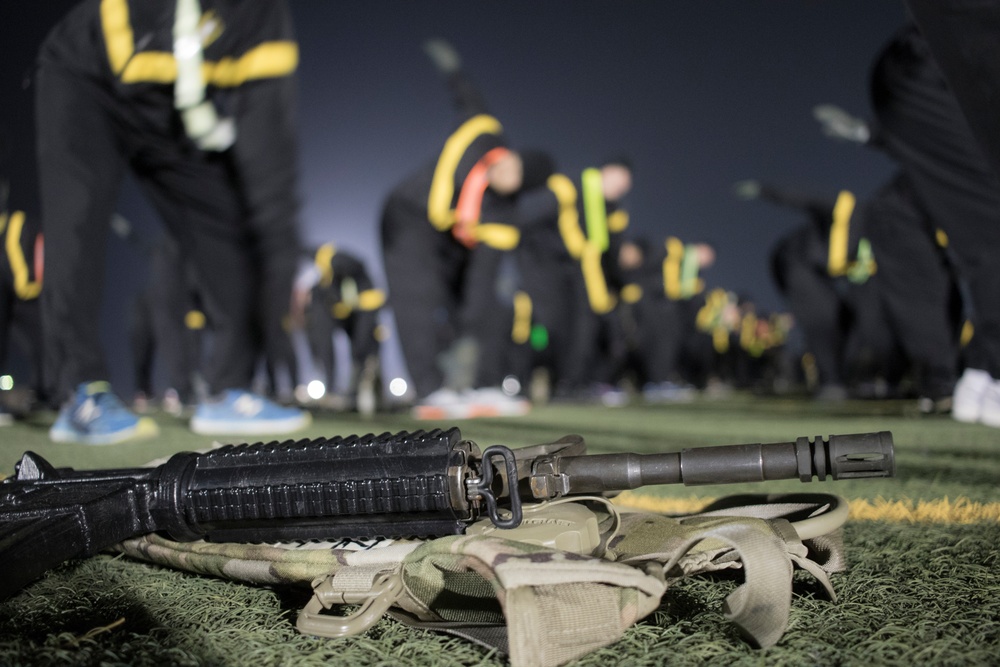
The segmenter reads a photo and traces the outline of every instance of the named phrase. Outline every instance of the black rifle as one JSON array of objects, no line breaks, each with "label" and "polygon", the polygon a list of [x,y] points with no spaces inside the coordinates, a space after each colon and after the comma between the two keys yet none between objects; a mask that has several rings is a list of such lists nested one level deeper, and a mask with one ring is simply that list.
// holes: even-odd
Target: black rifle
[{"label": "black rifle", "polygon": [[462,533],[469,523],[485,514],[501,529],[521,524],[521,497],[541,500],[571,495],[630,489],[652,484],[715,484],[787,479],[886,477],[894,473],[892,434],[885,432],[799,439],[794,442],[695,448],[673,453],[586,455],[582,437],[569,435],[556,442],[515,450],[497,444],[483,450],[453,429],[225,446],[202,454],[180,452],[158,467],[88,471],[55,468],[35,453],[24,453],[14,476],[0,483],[0,551],[5,573],[0,579],[0,600],[9,597],[49,569],[68,559],[93,555],[127,538],[162,530],[178,541],[261,542],[314,539],[433,536]]}]

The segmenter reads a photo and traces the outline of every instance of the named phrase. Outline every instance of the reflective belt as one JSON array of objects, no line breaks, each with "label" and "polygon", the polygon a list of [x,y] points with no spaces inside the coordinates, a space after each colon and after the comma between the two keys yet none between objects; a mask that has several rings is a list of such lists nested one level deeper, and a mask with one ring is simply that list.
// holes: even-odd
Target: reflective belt
[{"label": "reflective belt", "polygon": [[561,174],[552,174],[546,184],[556,197],[559,204],[558,228],[568,254],[574,259],[580,260],[587,240],[580,226],[579,213],[577,206],[577,190],[569,178]]},{"label": "reflective belt", "polygon": [[318,248],[314,257],[314,264],[321,274],[320,283],[323,287],[328,287],[332,285],[334,276],[332,264],[332,260],[336,252],[335,246],[331,243],[327,243],[322,245]]},{"label": "reflective belt", "polygon": [[668,237],[666,244],[667,255],[662,266],[664,289],[667,296],[673,300],[688,299],[704,290],[704,282],[698,276],[699,267],[697,255],[693,250],[693,246],[685,246],[677,237]]},{"label": "reflective belt", "polygon": [[[587,220],[588,234],[584,234],[581,228],[577,203],[577,191],[571,180],[562,174],[553,174],[546,183],[556,197],[559,204],[558,228],[564,245],[570,257],[579,261],[583,275],[589,304],[595,313],[603,314],[611,311],[616,303],[608,290],[601,262],[601,256],[608,246],[608,232],[606,218],[602,224],[591,222],[605,215],[605,206],[600,186],[600,172],[596,169],[588,169],[583,172],[584,212]],[[589,208],[587,202],[588,191],[592,202]],[[599,212],[591,215],[591,209],[595,209]],[[594,179],[595,175],[597,179],[595,191]],[[591,184],[588,189],[588,178]]]},{"label": "reflective belt", "polygon": [[610,232],[617,233],[623,232],[629,226],[629,216],[627,211],[620,209],[611,213],[607,218],[608,228]]},{"label": "reflective belt", "polygon": [[699,267],[697,254],[694,250],[694,245],[687,245],[684,249],[683,259],[681,263],[680,278],[680,287],[682,298],[689,298],[702,291],[703,287],[703,282],[698,277]]},{"label": "reflective belt", "polygon": [[860,238],[858,245],[857,259],[848,266],[846,273],[849,280],[856,284],[864,284],[877,270],[877,265],[875,261],[870,241],[866,238]]},{"label": "reflective belt", "polygon": [[[29,276],[30,271],[21,246],[21,237],[26,215],[21,211],[16,211],[10,215],[9,220],[5,214],[0,220],[8,223],[5,241],[5,248],[14,280],[14,291],[16,296],[23,300],[29,300],[38,297],[42,288],[41,269],[42,248],[39,235],[35,242],[35,266],[36,280],[32,281]],[[0,230],[5,226],[0,221]]]},{"label": "reflective belt", "polygon": [[530,297],[525,291],[517,291],[514,296],[513,301],[514,315],[511,336],[512,341],[516,344],[521,345],[528,342],[531,335],[532,302]]},{"label": "reflective belt", "polygon": [[502,147],[497,147],[487,152],[472,168],[463,183],[456,206],[455,215],[455,222],[451,229],[453,235],[460,243],[470,248],[475,246],[478,241],[476,234],[475,227],[479,224],[482,213],[482,204],[486,189],[489,187],[489,169],[500,160],[509,155],[511,151]]},{"label": "reflective belt", "polygon": [[588,168],[583,171],[581,179],[583,194],[584,213],[588,240],[596,246],[603,253],[609,249],[609,235],[606,202],[604,198],[601,174],[600,170],[596,168]]},{"label": "reflective belt", "polygon": [[197,331],[203,329],[206,324],[206,317],[202,311],[198,310],[190,310],[185,314],[184,321],[186,328],[193,331]]},{"label": "reflective belt", "polygon": [[455,213],[451,207],[454,194],[454,181],[459,162],[473,141],[483,134],[499,135],[502,131],[502,126],[496,118],[485,114],[481,114],[471,118],[464,123],[448,138],[436,164],[428,198],[427,211],[428,218],[435,228],[441,231],[449,230],[455,222]]},{"label": "reflective belt", "polygon": [[225,152],[234,143],[236,136],[235,124],[232,118],[219,118],[213,103],[205,98],[205,79],[202,72],[203,54],[199,25],[201,17],[201,8],[199,0],[177,0],[173,32],[173,52],[177,70],[174,92],[174,106],[179,111],[187,134],[202,150]]},{"label": "reflective belt", "polygon": [[829,235],[828,264],[828,272],[830,276],[842,276],[847,272],[848,264],[848,252],[850,221],[856,202],[854,195],[848,191],[840,191],[833,210],[833,221]]},{"label": "reflective belt", "polygon": [[634,304],[641,300],[643,293],[642,287],[640,285],[633,283],[622,286],[620,293],[620,297],[624,303]]},{"label": "reflective belt", "polygon": [[596,244],[589,240],[585,244],[581,258],[581,266],[584,277],[588,300],[593,311],[598,314],[606,314],[614,308],[615,301],[608,290],[601,262],[602,251]]}]

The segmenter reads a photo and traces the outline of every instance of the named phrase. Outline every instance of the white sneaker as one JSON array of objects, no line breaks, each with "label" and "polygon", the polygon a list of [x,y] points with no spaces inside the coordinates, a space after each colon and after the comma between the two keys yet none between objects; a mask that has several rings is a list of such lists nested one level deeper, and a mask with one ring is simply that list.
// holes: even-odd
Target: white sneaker
[{"label": "white sneaker", "polygon": [[985,425],[997,428],[1000,428],[1000,380],[992,380],[985,390],[982,398],[980,422]]},{"label": "white sneaker", "polygon": [[468,409],[465,392],[460,393],[448,388],[441,388],[431,393],[414,405],[411,411],[412,417],[418,420],[440,420],[465,418]]},{"label": "white sneaker", "polygon": [[988,372],[982,370],[967,368],[957,383],[954,392],[952,411],[952,417],[958,421],[968,423],[975,423],[980,421],[982,417],[984,396],[987,389],[994,381]]},{"label": "white sneaker", "polygon": [[503,390],[497,387],[484,387],[472,391],[473,417],[512,416],[521,416],[530,412],[531,406],[530,402],[523,398],[506,394]]}]

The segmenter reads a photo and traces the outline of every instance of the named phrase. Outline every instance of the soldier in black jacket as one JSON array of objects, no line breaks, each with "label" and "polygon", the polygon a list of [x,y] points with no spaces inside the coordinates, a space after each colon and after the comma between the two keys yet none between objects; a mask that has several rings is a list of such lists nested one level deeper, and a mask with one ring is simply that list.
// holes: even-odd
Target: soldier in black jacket
[{"label": "soldier in black jacket", "polygon": [[[302,290],[302,297],[299,301],[312,359],[327,392],[332,392],[336,375],[336,360],[333,336],[336,330],[344,331],[350,342],[350,369],[346,391],[346,407],[355,407],[362,411],[374,410],[375,404],[364,405],[366,400],[378,400],[377,390],[380,371],[380,342],[383,336],[379,321],[379,313],[386,300],[385,292],[375,286],[364,264],[358,257],[337,248],[331,243],[320,245],[313,255],[314,276],[309,285],[297,285],[297,291]],[[369,387],[369,396],[361,395],[363,386]]]},{"label": "soldier in black jacket", "polygon": [[[617,157],[583,171],[576,180],[560,172],[547,179],[546,187],[524,197],[519,206],[519,218],[524,231],[517,253],[522,289],[530,299],[533,323],[545,333],[546,346],[539,357],[552,373],[551,379],[556,398],[572,398],[589,395],[593,383],[606,378],[607,368],[598,369],[602,356],[599,346],[602,334],[613,328],[619,289],[623,283],[617,260],[629,219],[621,201],[632,188],[632,167],[628,159]],[[619,338],[607,341],[613,345],[622,343]],[[613,357],[620,361],[623,349]]]},{"label": "soldier in black jacket", "polygon": [[456,403],[458,394],[474,389],[499,385],[503,370],[495,364],[502,355],[494,346],[505,341],[496,332],[509,329],[509,320],[496,293],[496,279],[502,253],[516,247],[521,235],[515,223],[515,199],[520,191],[542,183],[551,169],[547,156],[517,152],[509,149],[500,122],[486,112],[485,104],[463,74],[457,54],[444,42],[429,42],[426,48],[440,70],[446,74],[463,121],[445,142],[440,154],[392,190],[384,205],[381,223],[381,242],[390,298],[402,349],[418,400],[422,401],[442,389],[430,402]]},{"label": "soldier in black jacket", "polygon": [[878,296],[869,280],[876,267],[872,245],[862,234],[863,215],[853,193],[843,190],[834,199],[804,195],[754,181],[744,181],[735,186],[736,195],[745,199],[759,199],[803,211],[809,220],[779,240],[772,251],[771,270],[776,284],[789,303],[790,309],[804,334],[807,350],[814,359],[819,377],[818,398],[830,400],[846,399],[852,363],[869,366],[858,371],[863,376],[874,371],[892,375],[893,340],[886,335],[886,327],[878,303]]},{"label": "soldier in black jacket", "polygon": [[213,352],[205,373],[213,399],[198,406],[191,424],[196,432],[257,434],[285,432],[303,427],[309,414],[280,408],[247,392],[259,347],[258,298],[288,302],[298,257],[294,77],[299,55],[285,3],[212,0],[83,0],[50,33],[40,51],[36,98],[42,214],[50,262],[42,304],[46,330],[46,362],[67,402],[50,434],[56,440],[101,444],[151,434],[156,429],[127,412],[109,389],[98,329],[106,232],[126,168],[136,177],[197,272],[214,330]]},{"label": "soldier in black jacket", "polygon": [[908,0],[908,5],[919,26],[908,25],[895,35],[879,55],[872,71],[872,100],[881,143],[913,181],[915,199],[946,236],[961,279],[967,284],[974,333],[972,350],[967,359],[967,367],[955,389],[952,415],[957,419],[1000,427],[1000,288],[1000,274],[995,263],[1000,246],[1000,140],[996,119],[996,103],[1000,96],[1000,69],[997,58],[996,26],[1000,17],[1000,6],[995,2],[968,3],[951,0]]}]

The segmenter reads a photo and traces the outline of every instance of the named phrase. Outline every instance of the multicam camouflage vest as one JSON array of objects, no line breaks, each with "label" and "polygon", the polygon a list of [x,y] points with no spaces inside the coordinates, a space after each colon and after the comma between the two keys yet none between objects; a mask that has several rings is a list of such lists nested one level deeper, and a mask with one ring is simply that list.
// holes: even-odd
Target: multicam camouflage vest
[{"label": "multicam camouflage vest", "polygon": [[[124,554],[171,567],[262,585],[288,584],[311,585],[315,595],[300,614],[297,625],[301,632],[336,638],[363,633],[386,613],[404,624],[450,633],[506,653],[515,667],[548,667],[565,663],[618,640],[627,628],[657,609],[670,584],[684,576],[742,567],[746,581],[725,599],[724,614],[754,646],[767,647],[778,641],[786,628],[791,601],[793,566],[808,570],[835,597],[827,574],[845,569],[840,530],[847,517],[847,502],[840,497],[823,494],[795,494],[779,496],[731,496],[717,501],[698,514],[679,517],[623,510],[600,498],[550,502],[527,511],[521,528],[499,531],[487,523],[472,524],[465,534],[434,539],[266,545],[171,541],[154,534],[126,541],[118,547]],[[348,616],[335,615],[339,605],[360,605]]]}]

